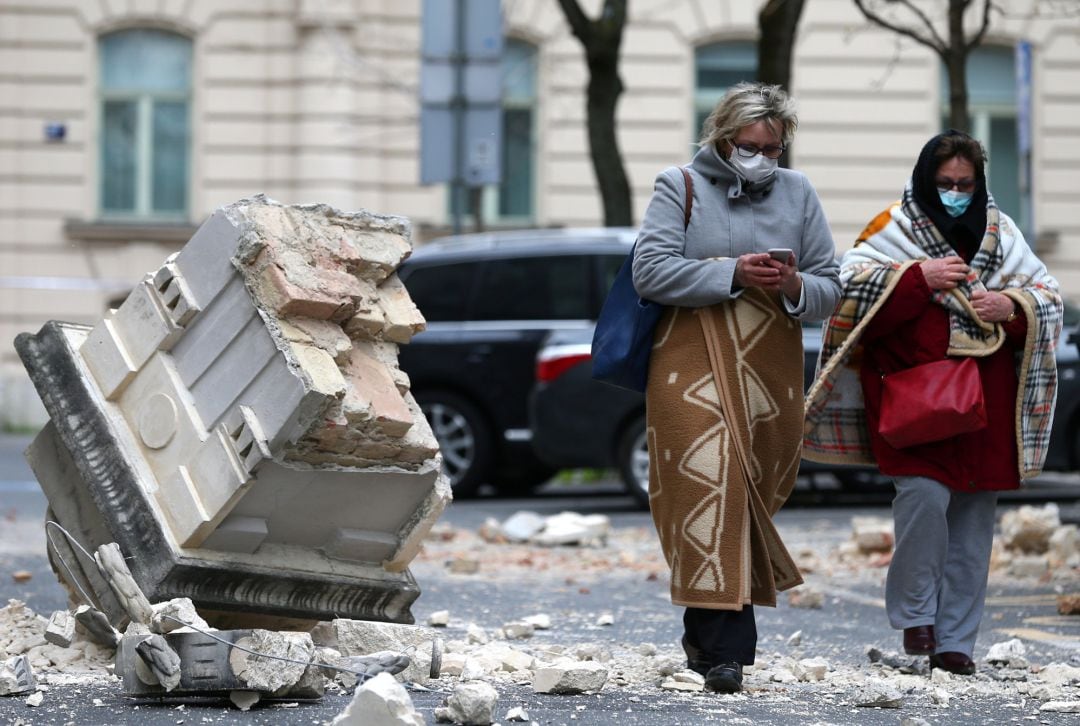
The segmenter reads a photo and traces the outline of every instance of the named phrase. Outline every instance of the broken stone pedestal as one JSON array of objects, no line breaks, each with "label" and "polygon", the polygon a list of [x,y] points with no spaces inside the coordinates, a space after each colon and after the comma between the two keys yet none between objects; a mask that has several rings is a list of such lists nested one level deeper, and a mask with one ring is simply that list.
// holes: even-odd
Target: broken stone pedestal
[{"label": "broken stone pedestal", "polygon": [[[181,250],[138,283],[122,305],[92,327],[50,321],[36,334],[20,334],[15,346],[51,418],[26,454],[49,501],[50,514],[89,550],[116,541],[137,585],[153,603],[188,596],[202,613],[221,611],[318,620],[340,617],[408,623],[419,588],[407,568],[450,496],[434,436],[409,390],[409,379],[397,366],[397,347],[424,325],[394,271],[410,250],[408,220],[362,212],[349,215],[323,205],[284,206],[258,196],[219,209]],[[80,559],[54,528],[49,529],[59,553],[118,628],[129,615],[94,566]]]}]

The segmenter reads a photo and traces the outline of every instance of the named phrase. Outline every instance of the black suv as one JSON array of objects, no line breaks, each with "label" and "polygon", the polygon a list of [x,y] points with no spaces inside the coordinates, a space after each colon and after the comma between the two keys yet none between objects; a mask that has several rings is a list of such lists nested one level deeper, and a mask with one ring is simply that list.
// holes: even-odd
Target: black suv
[{"label": "black suv", "polygon": [[400,367],[410,376],[412,391],[432,426],[440,446],[455,495],[472,495],[480,484],[491,483],[504,493],[522,493],[551,477],[555,470],[537,459],[532,450],[527,398],[535,382],[536,355],[547,335],[555,330],[591,329],[616,273],[636,238],[633,229],[540,229],[536,230],[468,235],[440,239],[418,247],[399,269],[400,277],[427,321],[428,329],[399,350]]}]

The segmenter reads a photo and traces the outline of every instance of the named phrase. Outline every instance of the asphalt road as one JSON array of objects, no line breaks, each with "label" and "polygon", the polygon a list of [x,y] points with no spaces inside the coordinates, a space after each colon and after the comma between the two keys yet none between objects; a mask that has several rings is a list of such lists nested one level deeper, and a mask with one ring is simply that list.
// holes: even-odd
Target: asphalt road
[{"label": "asphalt road", "polygon": [[[556,627],[539,633],[530,645],[596,643],[612,650],[630,649],[645,641],[668,649],[681,635],[679,613],[668,602],[666,580],[616,566],[605,572],[501,572],[493,566],[473,576],[450,574],[442,561],[427,556],[412,567],[423,593],[412,609],[420,624],[434,611],[446,609],[453,613],[447,639],[463,638],[466,620],[490,629],[522,616],[542,612],[550,615]],[[902,710],[854,708],[848,689],[832,684],[778,684],[736,696],[669,693],[653,688],[610,688],[597,695],[559,696],[533,694],[529,687],[500,685],[499,716],[519,704],[540,724],[646,724],[658,726],[704,723],[787,724],[898,724],[903,717],[918,716],[934,724],[1077,723],[1075,714],[1037,714],[1035,702],[990,693],[964,697],[945,710],[912,695]],[[867,646],[896,650],[899,638],[885,623],[882,598],[883,568],[853,576],[832,574],[827,567],[807,575],[808,583],[827,595],[822,609],[797,609],[782,600],[776,609],[759,608],[759,661],[778,653],[800,658],[820,656],[836,664],[865,664]],[[316,703],[261,704],[243,713],[218,700],[133,700],[123,696],[118,685],[51,687],[41,707],[29,708],[20,697],[0,698],[0,723],[51,724],[176,724],[180,723],[297,724],[326,723],[345,707],[348,697],[330,694]],[[46,503],[21,458],[25,438],[0,437],[0,602],[17,597],[42,614],[66,606],[65,595],[45,563],[42,519]],[[1056,617],[1054,584],[994,579],[976,657],[991,644],[1018,635],[1024,639],[1031,663],[1071,662],[1080,666],[1080,620]],[[522,508],[549,515],[566,510],[606,513],[617,533],[651,533],[651,521],[614,483],[603,482],[588,486],[552,482],[531,499],[480,498],[451,504],[440,525],[474,533],[489,517],[501,521]],[[850,517],[861,515],[888,516],[888,491],[845,495],[823,480],[815,487],[802,481],[794,499],[776,518],[789,549],[826,552],[850,536]],[[1067,517],[1078,509],[1080,477],[1066,476],[1040,480],[1028,491],[1008,496],[1003,508],[1026,502],[1058,501]],[[446,693],[416,692],[412,699],[429,724]],[[30,582],[16,584],[8,574],[23,568],[34,574]],[[594,624],[600,612],[611,612],[615,624],[601,629]],[[798,630],[803,633],[801,646],[792,649],[786,639]],[[572,559],[576,552],[555,553]]]}]

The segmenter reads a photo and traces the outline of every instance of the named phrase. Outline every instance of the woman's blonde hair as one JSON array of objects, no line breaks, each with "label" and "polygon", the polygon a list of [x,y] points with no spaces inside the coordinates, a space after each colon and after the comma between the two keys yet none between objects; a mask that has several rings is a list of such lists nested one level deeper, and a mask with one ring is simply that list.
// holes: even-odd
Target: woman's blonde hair
[{"label": "woman's blonde hair", "polygon": [[719,145],[721,141],[732,141],[740,129],[764,119],[780,122],[781,127],[780,134],[784,145],[791,142],[798,124],[794,100],[778,85],[770,85],[754,82],[742,82],[730,87],[704,122],[699,145],[703,147],[709,144]]}]

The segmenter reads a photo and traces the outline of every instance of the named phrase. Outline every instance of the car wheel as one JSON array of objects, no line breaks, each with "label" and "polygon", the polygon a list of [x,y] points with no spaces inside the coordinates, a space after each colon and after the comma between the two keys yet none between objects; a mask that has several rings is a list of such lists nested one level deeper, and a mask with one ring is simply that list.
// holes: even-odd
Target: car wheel
[{"label": "car wheel", "polygon": [[649,458],[644,417],[637,417],[625,428],[620,438],[616,453],[616,459],[619,472],[629,494],[644,508],[649,508]]},{"label": "car wheel", "polygon": [[489,426],[476,406],[460,395],[446,391],[428,391],[414,394],[421,409],[428,421],[441,450],[443,461],[443,470],[450,482],[455,497],[466,497],[475,494],[480,484],[485,483],[489,477],[492,459],[492,444]]}]

